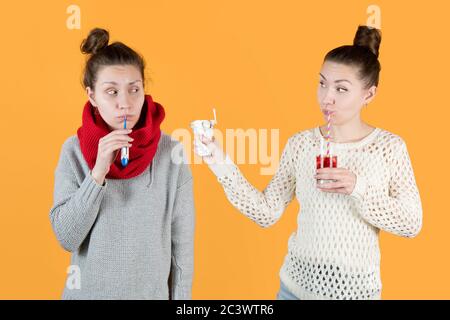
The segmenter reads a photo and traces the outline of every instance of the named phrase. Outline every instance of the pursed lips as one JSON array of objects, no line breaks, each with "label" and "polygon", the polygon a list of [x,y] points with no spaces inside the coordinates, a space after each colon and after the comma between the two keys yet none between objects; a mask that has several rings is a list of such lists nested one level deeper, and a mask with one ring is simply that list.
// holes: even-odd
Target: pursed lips
[{"label": "pursed lips", "polygon": [[328,116],[328,114],[332,115],[336,113],[336,111],[326,110],[328,109],[322,109],[322,113],[326,116]]}]

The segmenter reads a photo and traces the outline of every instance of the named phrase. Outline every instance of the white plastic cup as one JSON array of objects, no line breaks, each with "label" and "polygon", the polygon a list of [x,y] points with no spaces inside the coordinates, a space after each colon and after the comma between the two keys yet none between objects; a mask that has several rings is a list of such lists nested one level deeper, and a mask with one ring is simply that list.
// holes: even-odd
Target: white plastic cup
[{"label": "white plastic cup", "polygon": [[203,136],[210,140],[214,137],[214,130],[215,120],[194,120],[190,125],[193,130],[194,134],[194,146],[197,154],[202,157],[207,156],[211,156],[211,152],[205,144],[200,140],[202,135]]}]

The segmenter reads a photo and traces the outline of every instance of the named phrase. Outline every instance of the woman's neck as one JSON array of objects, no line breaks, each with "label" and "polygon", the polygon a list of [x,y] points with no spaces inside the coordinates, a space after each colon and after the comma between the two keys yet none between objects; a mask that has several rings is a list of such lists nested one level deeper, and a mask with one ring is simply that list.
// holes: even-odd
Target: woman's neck
[{"label": "woman's neck", "polygon": [[[356,142],[362,139],[371,133],[375,128],[362,121],[357,122],[344,124],[345,125],[331,125],[331,141],[337,143],[347,143]],[[326,134],[327,126],[325,125],[321,127],[322,134],[325,138]]]}]

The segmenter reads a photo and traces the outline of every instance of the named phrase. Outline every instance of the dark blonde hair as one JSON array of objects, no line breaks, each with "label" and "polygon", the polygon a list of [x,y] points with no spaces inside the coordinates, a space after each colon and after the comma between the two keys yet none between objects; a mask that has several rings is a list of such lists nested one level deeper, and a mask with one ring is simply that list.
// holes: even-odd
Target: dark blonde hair
[{"label": "dark blonde hair", "polygon": [[378,87],[379,79],[379,74],[381,70],[381,66],[378,59],[381,40],[381,31],[378,29],[365,26],[359,26],[354,38],[353,45],[347,45],[341,46],[332,50],[325,56],[324,61],[331,61],[357,67],[359,71],[359,77],[364,83],[365,88],[369,88],[374,85]]},{"label": "dark blonde hair", "polygon": [[109,33],[106,29],[96,28],[91,30],[87,38],[82,41],[80,48],[82,53],[90,55],[86,62],[83,77],[83,84],[84,88],[90,87],[93,91],[97,78],[97,74],[100,68],[104,66],[119,65],[132,65],[138,68],[141,74],[144,86],[145,80],[144,76],[145,62],[143,57],[131,48],[120,42],[115,42],[108,45],[109,39]]}]

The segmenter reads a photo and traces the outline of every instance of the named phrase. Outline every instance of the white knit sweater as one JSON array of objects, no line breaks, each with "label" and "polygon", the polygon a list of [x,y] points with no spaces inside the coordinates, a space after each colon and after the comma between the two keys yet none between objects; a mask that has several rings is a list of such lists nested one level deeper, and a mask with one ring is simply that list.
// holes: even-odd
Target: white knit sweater
[{"label": "white knit sweater", "polygon": [[360,141],[352,143],[334,143],[333,150],[338,157],[338,167],[346,168],[357,175],[357,182],[351,195],[321,192],[316,186],[314,175],[316,171],[315,157],[319,154],[321,134],[318,127],[295,134],[290,138],[282,153],[278,170],[262,193],[249,183],[228,157],[225,163],[210,165],[211,170],[216,174],[230,202],[240,211],[262,227],[269,227],[279,219],[295,194],[301,206],[298,218],[298,230],[291,235],[288,244],[288,252],[280,272],[281,279],[288,289],[300,299],[381,299],[380,258],[378,237],[379,231],[383,230],[403,237],[415,237],[422,227],[422,212],[421,203],[406,145],[400,137],[378,128]]}]

